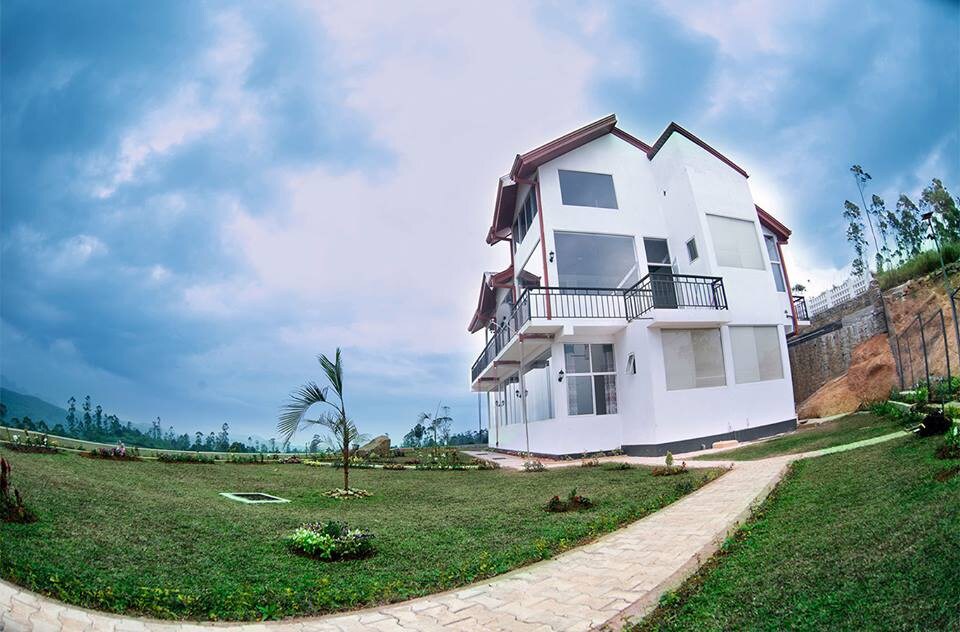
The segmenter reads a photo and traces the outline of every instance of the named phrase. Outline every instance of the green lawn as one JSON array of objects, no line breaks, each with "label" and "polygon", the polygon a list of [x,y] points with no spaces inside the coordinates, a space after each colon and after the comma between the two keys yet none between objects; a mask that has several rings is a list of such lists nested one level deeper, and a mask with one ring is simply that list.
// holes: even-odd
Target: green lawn
[{"label": "green lawn", "polygon": [[723,551],[682,587],[662,600],[661,606],[635,630],[960,630],[960,474],[940,483],[934,475],[960,463],[935,459],[933,453],[943,439],[907,437],[852,451],[800,461],[748,525],[726,544]]},{"label": "green lawn", "polygon": [[[410,598],[469,583],[544,558],[655,511],[719,473],[699,470],[675,477],[652,477],[648,468],[619,471],[574,467],[537,473],[497,471],[424,471],[354,470],[350,484],[373,491],[374,498],[340,501],[322,496],[322,492],[343,484],[339,469],[298,465],[165,464],[153,461],[117,462],[87,459],[74,454],[36,455],[0,450],[13,463],[13,480],[41,521],[27,525],[0,524],[0,577],[72,603],[108,611],[201,619],[254,619],[327,612]],[[302,522],[337,519],[374,532],[378,553],[369,559],[328,564],[291,554],[281,539]],[[565,495],[574,487],[598,503],[593,511],[549,514],[542,508],[553,494]],[[292,500],[288,505],[245,505],[219,497],[218,492],[261,491]]]},{"label": "green lawn", "polygon": [[787,454],[792,454],[828,448],[872,438],[891,433],[903,428],[897,421],[870,413],[857,413],[808,428],[801,428],[792,433],[743,447],[694,457],[695,460],[752,460]]}]

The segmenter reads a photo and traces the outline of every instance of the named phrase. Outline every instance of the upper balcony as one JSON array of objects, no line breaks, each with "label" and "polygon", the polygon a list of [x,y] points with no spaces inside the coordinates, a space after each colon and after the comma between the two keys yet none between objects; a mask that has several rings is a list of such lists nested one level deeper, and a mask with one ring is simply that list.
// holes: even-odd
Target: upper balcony
[{"label": "upper balcony", "polygon": [[498,328],[472,366],[471,379],[496,381],[499,377],[494,374],[498,366],[519,364],[520,355],[516,343],[521,336],[546,341],[568,324],[588,318],[595,327],[607,326],[612,330],[622,328],[628,322],[640,319],[650,320],[650,327],[720,324],[728,321],[718,313],[728,308],[722,278],[679,274],[650,274],[628,288],[535,287],[524,290],[509,317]]}]

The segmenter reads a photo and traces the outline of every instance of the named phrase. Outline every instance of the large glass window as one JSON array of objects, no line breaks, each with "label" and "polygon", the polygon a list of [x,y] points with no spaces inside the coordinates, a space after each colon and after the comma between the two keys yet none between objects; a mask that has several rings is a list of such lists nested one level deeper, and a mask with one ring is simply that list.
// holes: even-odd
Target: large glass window
[{"label": "large glass window", "polygon": [[512,231],[514,252],[523,240],[528,231],[533,227],[537,213],[536,191],[535,187],[531,186],[523,203],[518,211],[514,221]]},{"label": "large glass window", "polygon": [[557,256],[558,281],[559,287],[602,288],[622,288],[635,284],[639,279],[637,273],[637,261],[633,238],[626,236],[585,233],[555,232],[555,244]]},{"label": "large glass window", "polygon": [[720,333],[720,329],[696,329],[682,330],[666,329],[661,332],[667,390],[676,390],[696,388],[722,386],[726,383]]},{"label": "large glass window", "polygon": [[551,367],[551,355],[549,349],[532,362],[524,364],[524,385],[526,393],[527,420],[530,422],[554,418],[552,396]]},{"label": "large glass window", "polygon": [[782,266],[777,245],[776,238],[769,235],[764,235],[765,242],[767,250],[771,263],[772,271],[776,287],[778,292],[786,292],[786,286]]},{"label": "large glass window", "polygon": [[730,326],[730,335],[734,365],[735,379],[737,383],[746,383],[783,378],[783,370],[778,326]]},{"label": "large glass window", "polygon": [[707,214],[707,218],[713,241],[717,262],[719,266],[755,269],[764,269],[764,265],[756,234],[756,225],[751,221]]},{"label": "large glass window", "polygon": [[559,175],[562,203],[566,205],[606,208],[614,209],[618,208],[612,175],[575,171],[559,170]]},{"label": "large glass window", "polygon": [[565,344],[564,348],[566,380],[567,384],[568,415],[599,414],[615,414],[617,410],[616,383],[614,353],[613,344]]}]

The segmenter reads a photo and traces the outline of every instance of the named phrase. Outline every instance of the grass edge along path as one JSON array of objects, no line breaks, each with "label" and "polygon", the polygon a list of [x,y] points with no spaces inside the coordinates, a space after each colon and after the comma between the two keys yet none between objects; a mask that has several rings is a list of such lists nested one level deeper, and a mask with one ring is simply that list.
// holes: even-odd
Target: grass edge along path
[{"label": "grass edge along path", "polygon": [[960,524],[960,474],[941,482],[936,475],[957,466],[958,460],[938,460],[933,453],[943,438],[906,437],[892,441],[876,441],[855,451],[794,461],[785,477],[745,525],[726,541],[718,552],[676,590],[665,593],[656,609],[626,629],[636,632],[654,630],[813,629],[960,629]]}]

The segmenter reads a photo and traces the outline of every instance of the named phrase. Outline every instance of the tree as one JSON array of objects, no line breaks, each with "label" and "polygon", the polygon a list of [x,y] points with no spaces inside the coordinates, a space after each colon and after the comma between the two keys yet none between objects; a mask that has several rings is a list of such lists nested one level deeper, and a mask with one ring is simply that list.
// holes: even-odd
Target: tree
[{"label": "tree", "polygon": [[225,422],[222,426],[217,438],[218,447],[216,448],[220,451],[228,451],[230,445],[229,436],[229,425]]},{"label": "tree", "polygon": [[1,425],[4,421],[7,413],[7,408],[5,404],[1,402],[0,403],[0,423]]},{"label": "tree", "polygon": [[879,244],[876,244],[876,263],[878,272],[882,272],[891,262],[891,257],[887,239],[890,227],[888,219],[889,214],[886,209],[884,200],[880,196],[873,194],[871,198],[871,203],[867,209],[868,218],[871,215],[876,222],[878,231],[880,235]]},{"label": "tree", "polygon": [[806,286],[800,283],[795,283],[792,288],[792,291],[798,293],[802,293],[806,291]]},{"label": "tree", "polygon": [[95,425],[98,433],[103,433],[105,429],[103,425],[103,410],[102,405],[98,404],[95,409],[94,413]]},{"label": "tree", "polygon": [[426,432],[426,428],[423,424],[418,422],[404,437],[402,444],[405,447],[420,447],[422,444],[423,438]]},{"label": "tree", "polygon": [[854,276],[864,276],[868,270],[865,260],[865,252],[867,244],[864,234],[864,228],[861,211],[858,206],[848,200],[844,202],[844,208],[843,217],[849,222],[846,235],[847,240],[854,249],[856,255],[853,261],[851,270]]},{"label": "tree", "polygon": [[440,445],[440,438],[443,437],[445,443],[449,438],[449,434],[450,426],[453,420],[449,415],[449,407],[443,405],[439,403],[437,409],[433,415],[426,412],[421,412],[418,416],[418,424],[422,424],[433,434],[433,443],[435,447]]},{"label": "tree", "polygon": [[67,427],[71,436],[75,436],[77,433],[76,400],[72,395],[68,401],[68,410],[66,418],[67,423]]},{"label": "tree", "polygon": [[83,431],[85,435],[89,435],[92,428],[92,417],[91,412],[92,408],[91,403],[91,399],[89,395],[86,395],[82,406],[83,414]]},{"label": "tree", "polygon": [[[343,368],[341,350],[337,348],[333,362],[323,354],[319,355],[318,359],[327,382],[327,386],[321,387],[311,380],[307,382],[292,393],[287,403],[282,407],[277,427],[285,443],[289,442],[303,424],[317,424],[327,429],[330,433],[324,440],[332,448],[340,451],[343,463],[344,489],[349,489],[349,461],[351,446],[364,440],[353,421],[349,418],[345,409],[344,395]],[[305,419],[305,413],[316,404],[326,407],[316,420]]]},{"label": "tree", "polygon": [[[864,189],[866,185],[872,178],[860,165],[854,165],[849,169],[854,176],[859,192],[863,206],[866,212],[867,221],[869,225],[873,241],[874,246],[877,252],[877,259],[879,265],[882,260],[880,253],[880,249],[873,224],[873,218],[864,196]],[[865,268],[865,272],[869,271],[865,261],[863,252],[859,252],[858,257]],[[863,226],[861,220],[860,227],[861,239],[865,247],[867,242],[863,234]],[[850,232],[848,228],[848,242],[850,239]],[[883,271],[878,266],[878,272]],[[859,220],[859,207],[857,212]],[[846,201],[845,206],[850,203]],[[856,268],[856,262],[854,264]]]},{"label": "tree", "polygon": [[888,221],[893,228],[897,247],[894,254],[901,262],[917,255],[922,251],[925,239],[924,228],[921,222],[921,215],[918,208],[908,196],[901,194],[898,199],[896,206],[896,214],[888,210]]}]

